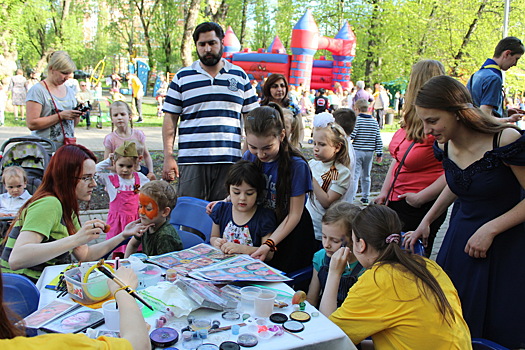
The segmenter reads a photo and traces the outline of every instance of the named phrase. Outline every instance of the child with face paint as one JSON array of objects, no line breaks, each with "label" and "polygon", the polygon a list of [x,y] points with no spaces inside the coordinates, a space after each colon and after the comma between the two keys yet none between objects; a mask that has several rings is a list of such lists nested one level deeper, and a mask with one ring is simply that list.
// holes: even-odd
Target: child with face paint
[{"label": "child with face paint", "polygon": [[[345,247],[352,247],[352,223],[354,219],[360,211],[358,207],[347,202],[337,202],[329,207],[322,218],[322,242],[323,248],[314,254],[313,261],[314,269],[307,296],[307,301],[312,305],[318,307],[319,301],[326,287],[330,285],[337,290],[337,300],[329,300],[332,305],[328,305],[332,312],[344,302],[349,290],[365,270],[354,255],[350,252],[346,257],[342,256]],[[332,258],[336,260],[337,264],[331,262]],[[329,303],[325,299],[325,304]]]},{"label": "child with face paint", "polygon": [[[271,234],[277,227],[276,218],[274,212],[257,204],[263,204],[266,181],[262,173],[255,163],[245,160],[241,160],[230,167],[225,183],[229,196],[230,202],[219,202],[214,206],[210,215],[214,223],[212,229],[210,243],[215,247],[220,249],[227,254],[253,254],[258,248]],[[267,261],[274,257],[272,253],[267,256]]]},{"label": "child with face paint", "polygon": [[[107,221],[110,226],[110,230],[106,235],[107,240],[123,231],[127,224],[138,219],[139,195],[139,188],[150,180],[144,175],[136,171],[139,159],[135,143],[131,141],[125,141],[121,146],[116,149],[113,155],[96,165],[96,169],[98,173],[97,180],[104,185],[110,199],[110,204]],[[116,248],[113,254],[114,257],[123,257],[125,250],[125,246]],[[117,173],[101,172],[109,169],[113,170]]]},{"label": "child with face paint", "polygon": [[161,180],[156,180],[148,183],[141,187],[139,195],[139,209],[138,211],[141,223],[149,226],[146,230],[142,231],[132,237],[126,248],[125,258],[136,252],[140,244],[142,244],[143,253],[147,255],[158,255],[170,252],[182,250],[183,246],[179,235],[174,226],[169,223],[170,214],[176,203],[176,194],[175,190],[168,182]]}]

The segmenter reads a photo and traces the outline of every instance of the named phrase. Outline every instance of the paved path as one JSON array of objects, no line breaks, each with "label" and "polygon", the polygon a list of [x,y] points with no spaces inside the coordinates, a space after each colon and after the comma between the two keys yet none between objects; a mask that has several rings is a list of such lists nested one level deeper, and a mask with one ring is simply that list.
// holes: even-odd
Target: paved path
[{"label": "paved path", "polygon": [[[93,127],[89,130],[86,130],[85,127],[78,127],[75,129],[75,133],[78,143],[83,145],[93,151],[104,151],[103,141],[105,136],[111,132],[111,127],[108,123],[103,129],[98,129]],[[162,134],[161,127],[141,127],[139,124],[134,127],[145,132],[148,149],[160,151],[163,149],[162,142]],[[30,135],[30,131],[24,127],[0,127],[0,142],[2,143],[12,137],[19,136]],[[389,143],[394,133],[381,133],[385,148]],[[303,145],[305,147],[312,147],[305,138]]]},{"label": "paved path", "polygon": [[[111,132],[111,127],[109,124],[102,129],[98,129],[93,127],[90,130],[86,130],[85,127],[78,127],[75,129],[75,133],[78,143],[83,145],[93,151],[104,151],[103,141],[105,136]],[[142,130],[145,134],[149,150],[162,150],[162,136],[160,127],[144,127],[136,126],[136,128]],[[30,135],[30,131],[24,127],[0,127],[0,142],[3,142],[12,137]]]}]

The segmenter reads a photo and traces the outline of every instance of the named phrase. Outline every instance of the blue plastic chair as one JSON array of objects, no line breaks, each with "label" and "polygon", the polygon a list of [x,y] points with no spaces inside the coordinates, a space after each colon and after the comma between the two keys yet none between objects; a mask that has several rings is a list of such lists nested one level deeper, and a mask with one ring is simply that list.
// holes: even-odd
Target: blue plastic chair
[{"label": "blue plastic chair", "polygon": [[179,232],[184,231],[189,232],[188,228],[195,231],[194,234],[200,236],[205,243],[209,243],[210,241],[211,233],[213,222],[209,215],[206,212],[206,206],[210,203],[207,201],[191,197],[181,197],[177,199],[177,203],[171,214],[170,222]]},{"label": "blue plastic chair", "polygon": [[[426,256],[425,253],[425,249],[421,241],[422,240],[418,240],[414,246],[414,254],[422,256]],[[403,244],[405,232],[403,232],[401,233],[402,237],[401,245]]]},{"label": "blue plastic chair", "polygon": [[284,282],[291,287],[298,284],[302,282],[309,281],[311,280],[313,273],[313,266],[309,266],[302,269],[291,272],[286,274],[287,277],[292,279],[293,280],[289,281]]},{"label": "blue plastic chair", "polygon": [[473,338],[472,340],[472,344],[473,350],[509,350],[509,349],[500,345],[489,340],[478,338]]},{"label": "blue plastic chair", "polygon": [[199,236],[190,232],[185,231],[181,230],[178,230],[179,236],[181,239],[183,247],[183,249],[191,248],[192,247],[199,244],[204,243],[204,240]]},{"label": "blue plastic chair", "polygon": [[8,273],[2,273],[3,287],[3,302],[17,315],[22,318],[27,316],[37,310],[38,306],[40,293],[33,282],[23,275]]}]

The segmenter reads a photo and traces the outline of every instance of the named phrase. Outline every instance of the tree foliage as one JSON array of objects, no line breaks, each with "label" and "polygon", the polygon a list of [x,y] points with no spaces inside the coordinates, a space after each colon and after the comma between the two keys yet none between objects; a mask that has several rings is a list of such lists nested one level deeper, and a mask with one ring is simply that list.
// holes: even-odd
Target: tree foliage
[{"label": "tree foliage", "polygon": [[[432,58],[444,62],[449,74],[465,81],[493,51],[496,44],[502,36],[504,2],[500,0],[319,0],[282,0],[266,1],[244,0],[0,0],[0,43],[5,58],[15,60],[18,66],[26,69],[43,66],[47,52],[59,49],[67,50],[80,68],[88,69],[105,57],[111,72],[120,57],[140,56],[148,58],[151,66],[159,70],[173,71],[192,62],[196,56],[191,34],[198,23],[207,20],[216,21],[226,29],[231,26],[243,45],[254,50],[268,47],[276,34],[286,47],[290,46],[292,28],[307,8],[311,9],[322,35],[333,37],[340,29],[344,21],[348,21],[356,34],[358,43],[353,68],[353,79],[374,82],[385,82],[408,76],[411,66],[420,59]],[[522,13],[525,9],[525,0],[512,0],[510,16],[509,34],[523,38],[525,29]],[[522,79],[523,70],[518,67],[507,72],[507,85],[517,91],[524,90]],[[329,52],[319,51],[317,55],[331,56]]]}]

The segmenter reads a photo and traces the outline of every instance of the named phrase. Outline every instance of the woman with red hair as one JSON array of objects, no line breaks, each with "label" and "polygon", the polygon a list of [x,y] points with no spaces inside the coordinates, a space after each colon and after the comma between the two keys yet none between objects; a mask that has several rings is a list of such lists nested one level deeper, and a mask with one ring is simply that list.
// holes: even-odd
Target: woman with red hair
[{"label": "woman with red hair", "polygon": [[51,160],[44,174],[42,183],[35,193],[21,208],[16,219],[10,228],[1,257],[0,263],[4,271],[24,275],[36,282],[45,266],[68,263],[72,252],[79,261],[92,261],[104,256],[125,240],[146,227],[138,222],[130,223],[123,232],[106,241],[88,246],[89,242],[98,238],[104,229],[105,223],[98,219],[88,220],[82,226],[79,220],[79,201],[89,201],[96,185],[95,178],[95,166],[96,158],[93,153],[82,145],[67,145],[59,148]]}]

